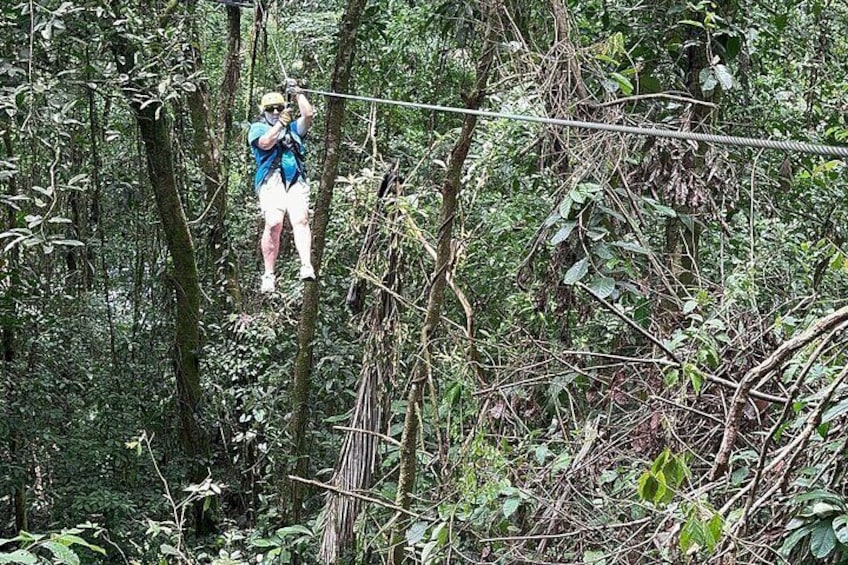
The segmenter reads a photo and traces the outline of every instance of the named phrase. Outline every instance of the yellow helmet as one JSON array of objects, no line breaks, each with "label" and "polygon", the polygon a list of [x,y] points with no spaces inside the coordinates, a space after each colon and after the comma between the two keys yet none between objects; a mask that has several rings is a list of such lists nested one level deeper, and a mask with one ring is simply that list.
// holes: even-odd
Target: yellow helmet
[{"label": "yellow helmet", "polygon": [[284,105],[286,102],[285,98],[282,93],[276,92],[270,92],[263,95],[261,99],[260,105],[260,109],[263,109],[268,106],[277,105]]}]

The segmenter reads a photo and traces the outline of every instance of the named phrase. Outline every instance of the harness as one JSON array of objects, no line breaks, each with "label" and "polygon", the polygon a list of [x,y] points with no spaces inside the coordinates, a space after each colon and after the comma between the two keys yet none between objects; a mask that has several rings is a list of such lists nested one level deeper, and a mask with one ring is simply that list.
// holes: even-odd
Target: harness
[{"label": "harness", "polygon": [[[301,149],[302,149],[301,143],[296,140],[292,134],[291,129],[291,123],[285,127],[285,135],[277,141],[278,152],[267,172],[262,182],[263,182],[278,169],[285,188],[287,190],[301,179],[307,180],[307,172]],[[287,182],[285,172],[281,167],[282,158],[288,151],[294,155],[296,163],[296,171],[290,183]]]}]

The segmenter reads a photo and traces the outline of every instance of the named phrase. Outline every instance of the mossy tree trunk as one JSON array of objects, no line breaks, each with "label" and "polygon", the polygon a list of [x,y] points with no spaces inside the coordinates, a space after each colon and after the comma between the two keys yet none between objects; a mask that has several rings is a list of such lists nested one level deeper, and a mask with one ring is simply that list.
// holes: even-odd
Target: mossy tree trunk
[{"label": "mossy tree trunk", "polygon": [[[173,357],[180,425],[179,438],[184,453],[193,462],[188,480],[196,483],[202,481],[206,474],[205,461],[209,447],[208,437],[198,420],[201,395],[199,361],[200,339],[200,311],[201,291],[194,244],[179,192],[172,143],[172,133],[166,109],[152,92],[146,102],[141,94],[150,92],[148,86],[133,78],[137,50],[126,36],[116,35],[111,42],[119,70],[131,78],[123,88],[136,119],[146,158],[147,170],[171,263],[170,278],[175,298],[175,329]],[[213,526],[209,515],[203,511],[202,503],[195,506],[195,527],[198,534],[208,533]]]}]

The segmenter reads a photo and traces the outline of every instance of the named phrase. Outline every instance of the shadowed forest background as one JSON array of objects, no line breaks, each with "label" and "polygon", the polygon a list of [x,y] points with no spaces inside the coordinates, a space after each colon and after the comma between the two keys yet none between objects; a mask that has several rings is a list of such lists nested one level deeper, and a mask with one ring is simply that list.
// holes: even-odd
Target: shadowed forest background
[{"label": "shadowed forest background", "polygon": [[[0,564],[549,563],[845,563],[848,558],[848,183],[845,159],[577,129],[324,97],[310,89],[532,116],[839,145],[848,139],[848,4],[842,1],[676,0],[274,1],[9,0],[0,11]],[[297,79],[317,111],[307,143],[316,282],[299,282],[291,229],[284,230],[275,295],[259,295],[261,217],[253,190],[253,162],[245,137],[262,92],[284,88],[286,74]]]}]

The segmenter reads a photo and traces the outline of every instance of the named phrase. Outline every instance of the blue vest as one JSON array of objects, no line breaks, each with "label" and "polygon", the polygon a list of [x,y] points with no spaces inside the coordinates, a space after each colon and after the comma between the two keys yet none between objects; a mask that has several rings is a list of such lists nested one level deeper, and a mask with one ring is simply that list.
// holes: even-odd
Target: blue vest
[{"label": "blue vest", "polygon": [[[280,170],[283,179],[287,185],[291,184],[297,177],[306,181],[306,174],[303,164],[293,148],[286,148],[283,142],[279,141],[269,150],[260,149],[257,144],[258,139],[264,135],[270,130],[271,126],[262,120],[251,124],[248,134],[248,141],[251,147],[256,163],[256,170],[254,178],[254,187],[257,192],[262,184],[274,170]],[[292,143],[301,157],[305,154],[306,148],[302,138],[297,131],[297,122],[293,121],[288,125]]]}]

